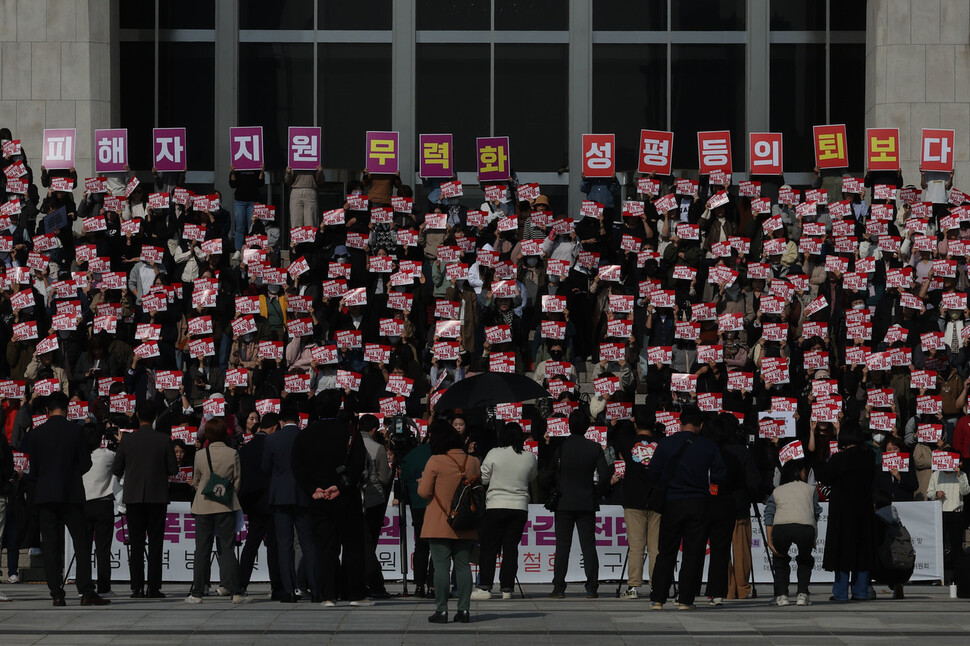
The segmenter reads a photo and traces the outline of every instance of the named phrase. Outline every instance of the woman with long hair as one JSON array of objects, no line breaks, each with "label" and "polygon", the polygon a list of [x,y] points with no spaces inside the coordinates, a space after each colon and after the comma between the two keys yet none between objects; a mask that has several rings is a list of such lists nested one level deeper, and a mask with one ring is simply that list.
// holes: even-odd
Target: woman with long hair
[{"label": "woman with long hair", "polygon": [[418,483],[418,494],[429,501],[420,537],[429,541],[434,570],[435,598],[435,612],[427,619],[432,623],[448,623],[447,612],[451,566],[453,561],[458,592],[457,611],[454,622],[470,623],[470,599],[472,583],[470,564],[470,552],[477,536],[477,529],[453,530],[448,521],[448,513],[455,493],[463,477],[471,481],[481,478],[480,461],[466,452],[459,432],[449,422],[435,421],[429,427],[430,445],[432,454]]}]

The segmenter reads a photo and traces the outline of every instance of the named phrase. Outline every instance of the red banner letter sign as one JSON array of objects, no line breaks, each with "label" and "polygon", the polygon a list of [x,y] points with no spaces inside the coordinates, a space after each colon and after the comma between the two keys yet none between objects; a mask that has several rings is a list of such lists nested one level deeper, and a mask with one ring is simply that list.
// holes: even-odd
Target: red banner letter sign
[{"label": "red banner letter sign", "polygon": [[954,130],[930,129],[922,129],[921,156],[921,168],[925,171],[949,172],[953,170],[953,152],[955,137]]},{"label": "red banner letter sign", "polygon": [[714,170],[721,170],[726,173],[732,173],[730,131],[697,132],[699,168],[701,174],[708,174]]},{"label": "red banner letter sign", "polygon": [[843,168],[848,167],[848,162],[846,144],[846,132],[844,123],[837,125],[831,125],[813,126],[816,164],[819,168]]},{"label": "red banner letter sign", "polygon": [[672,154],[673,132],[646,130],[641,130],[638,168],[638,172],[647,174],[651,172],[660,175],[670,175],[672,165]]},{"label": "red banner letter sign", "polygon": [[869,170],[889,170],[894,171],[899,169],[899,130],[895,128],[869,128],[866,135],[867,149],[867,163]]},{"label": "red banner letter sign", "polygon": [[782,142],[782,133],[749,133],[749,139],[751,164],[749,172],[753,175],[781,175],[783,171]]},{"label": "red banner letter sign", "polygon": [[583,177],[612,177],[615,172],[615,134],[582,134],[583,163]]}]

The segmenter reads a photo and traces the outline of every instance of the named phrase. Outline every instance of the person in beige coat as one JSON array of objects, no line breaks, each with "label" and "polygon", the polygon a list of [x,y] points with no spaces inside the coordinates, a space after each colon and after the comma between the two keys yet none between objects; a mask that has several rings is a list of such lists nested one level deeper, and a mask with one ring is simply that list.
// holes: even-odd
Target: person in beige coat
[{"label": "person in beige coat", "polygon": [[470,553],[477,536],[477,530],[454,531],[448,523],[447,518],[454,494],[462,478],[462,469],[466,478],[473,481],[481,478],[480,460],[464,452],[462,439],[455,427],[444,421],[437,421],[429,427],[430,443],[432,454],[418,483],[418,495],[429,500],[420,537],[428,540],[434,567],[435,600],[436,610],[428,619],[430,623],[448,623],[447,609],[450,586],[451,563],[454,563],[458,595],[457,612],[453,621],[468,623],[472,582],[470,566]]},{"label": "person in beige coat", "polygon": [[[195,518],[196,534],[194,581],[185,603],[201,604],[210,576],[210,557],[214,537],[218,537],[218,556],[221,579],[226,582],[234,604],[247,603],[250,599],[242,593],[238,561],[233,550],[236,525],[236,512],[241,509],[236,493],[240,485],[241,466],[237,451],[229,447],[229,438],[227,424],[222,418],[214,418],[206,423],[204,433],[208,446],[196,452],[192,484],[195,494],[190,510]],[[206,497],[202,494],[212,472],[232,481],[233,491],[231,505],[227,506]]]}]

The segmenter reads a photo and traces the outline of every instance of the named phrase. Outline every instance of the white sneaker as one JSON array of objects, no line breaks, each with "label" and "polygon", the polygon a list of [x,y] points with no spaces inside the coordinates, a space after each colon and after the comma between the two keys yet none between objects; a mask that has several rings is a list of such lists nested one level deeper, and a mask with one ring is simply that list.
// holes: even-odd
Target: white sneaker
[{"label": "white sneaker", "polygon": [[8,596],[1,592],[0,593],[0,602],[8,602],[12,601],[12,599],[8,597]]},{"label": "white sneaker", "polygon": [[251,603],[252,598],[247,595],[240,594],[238,595],[232,595],[232,603],[236,605],[245,604]]},{"label": "white sneaker", "polygon": [[324,600],[320,605],[326,608],[333,608],[337,606],[336,602],[332,600]]},{"label": "white sneaker", "polygon": [[778,595],[775,600],[775,606],[789,606],[789,600],[787,595]]},{"label": "white sneaker", "polygon": [[491,591],[486,589],[481,588],[477,588],[471,593],[470,598],[473,600],[486,600],[491,599],[492,595]]},{"label": "white sneaker", "polygon": [[712,606],[722,606],[723,604],[723,598],[717,597],[715,597],[710,600],[709,605]]},{"label": "white sneaker", "polygon": [[510,591],[502,591],[501,593],[501,597],[503,600],[507,600],[512,599],[513,595],[514,594]]},{"label": "white sneaker", "polygon": [[13,574],[8,577],[8,582],[11,584],[16,584],[20,582],[20,578],[17,574]]},{"label": "white sneaker", "polygon": [[369,607],[375,605],[374,601],[370,599],[366,598],[348,602],[351,607]]},{"label": "white sneaker", "polygon": [[185,603],[194,604],[200,604],[204,601],[201,597],[197,597],[191,594],[189,594],[184,601]]},{"label": "white sneaker", "polygon": [[638,599],[638,591],[636,587],[628,587],[625,592],[620,595],[620,599],[625,600],[634,600]]},{"label": "white sneaker", "polygon": [[230,592],[226,587],[219,585],[216,591],[216,594],[221,597],[230,596]]},{"label": "white sneaker", "polygon": [[807,606],[812,605],[808,594],[804,593],[799,593],[797,596],[796,606]]}]

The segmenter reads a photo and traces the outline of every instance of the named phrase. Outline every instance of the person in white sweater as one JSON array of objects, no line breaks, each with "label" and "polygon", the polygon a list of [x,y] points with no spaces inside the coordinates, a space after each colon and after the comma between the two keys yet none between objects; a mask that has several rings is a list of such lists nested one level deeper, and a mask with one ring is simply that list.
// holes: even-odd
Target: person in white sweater
[{"label": "person in white sweater", "polygon": [[94,535],[95,550],[97,570],[97,595],[104,597],[114,596],[111,587],[111,549],[117,496],[122,489],[117,477],[113,475],[113,464],[118,442],[115,428],[104,432],[104,436],[98,433],[93,424],[87,427],[92,448],[91,458],[92,466],[82,477],[85,491],[85,516],[88,532]]},{"label": "person in white sweater", "polygon": [[[942,513],[944,544],[944,568],[948,571],[952,570],[956,561],[963,552],[963,539],[966,525],[963,517],[964,497],[970,495],[970,483],[967,476],[958,466],[952,471],[932,471],[927,487],[926,500],[939,500],[942,505]],[[953,576],[948,573],[948,577]]]},{"label": "person in white sweater", "polygon": [[499,431],[498,446],[487,454],[481,466],[483,484],[487,487],[485,515],[480,532],[481,553],[480,564],[480,584],[470,597],[479,600],[491,598],[497,556],[501,547],[503,557],[499,578],[502,599],[511,599],[517,572],[518,549],[524,527],[528,517],[529,491],[530,484],[537,477],[537,459],[532,453],[523,449],[525,436],[520,426],[515,423],[508,423]]},{"label": "person in white sweater", "polygon": [[817,534],[817,521],[822,511],[818,499],[817,487],[807,482],[807,470],[803,460],[793,460],[783,466],[781,472],[781,485],[775,489],[767,502],[764,513],[767,545],[773,554],[773,570],[775,602],[778,606],[789,606],[788,593],[790,578],[790,547],[795,544],[797,550],[797,606],[810,605],[809,586],[815,563],[813,552]]}]

